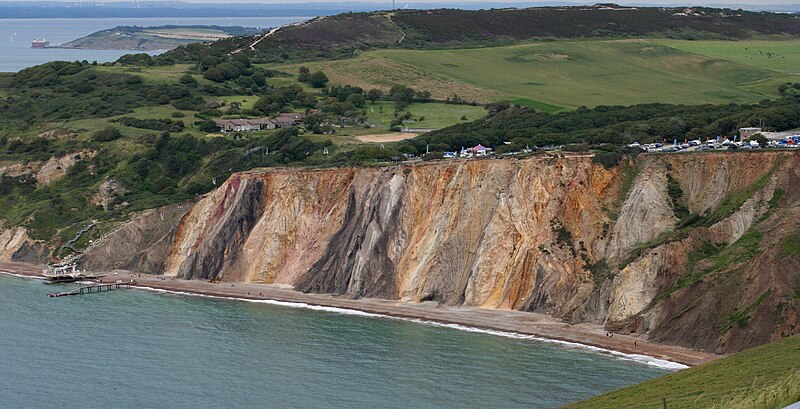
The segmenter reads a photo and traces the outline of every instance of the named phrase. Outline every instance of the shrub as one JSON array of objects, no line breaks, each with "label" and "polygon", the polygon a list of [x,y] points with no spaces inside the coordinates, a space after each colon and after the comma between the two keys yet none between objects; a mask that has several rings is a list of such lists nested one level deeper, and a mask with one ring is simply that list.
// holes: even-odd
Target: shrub
[{"label": "shrub", "polygon": [[179,78],[179,82],[182,84],[187,85],[196,85],[197,81],[192,75],[188,74],[184,74]]},{"label": "shrub", "polygon": [[321,71],[317,71],[308,77],[308,82],[312,87],[317,88],[322,88],[326,85],[329,80],[327,76]]},{"label": "shrub", "polygon": [[184,127],[183,121],[170,119],[166,118],[162,119],[141,119],[130,117],[123,117],[116,120],[118,122],[124,124],[122,125],[143,129],[148,129],[160,131],[179,132],[183,131]]},{"label": "shrub", "polygon": [[122,136],[121,132],[115,127],[108,126],[102,130],[96,132],[92,135],[92,139],[99,142],[109,142],[118,139]]},{"label": "shrub", "polygon": [[615,152],[597,151],[592,158],[592,161],[601,165],[607,168],[611,168],[617,166],[622,159],[623,156],[619,153]]}]

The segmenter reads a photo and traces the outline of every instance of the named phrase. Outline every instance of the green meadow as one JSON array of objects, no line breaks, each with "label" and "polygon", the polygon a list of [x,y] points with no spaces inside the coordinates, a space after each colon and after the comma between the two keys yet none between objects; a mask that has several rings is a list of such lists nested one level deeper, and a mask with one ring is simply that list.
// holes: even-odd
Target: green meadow
[{"label": "green meadow", "polygon": [[[609,105],[623,105],[657,102],[686,104],[755,102],[767,96],[777,96],[776,90],[753,89],[751,85],[783,75],[791,66],[789,60],[799,61],[798,50],[793,50],[800,42],[768,41],[764,44],[778,43],[787,59],[749,60],[733,52],[724,52],[730,45],[723,42],[703,42],[705,46],[688,52],[658,40],[617,40],[613,41],[570,41],[533,43],[503,47],[450,50],[381,50],[374,53],[390,60],[418,67],[428,72],[453,80],[498,92],[504,97],[529,105],[540,103],[566,107]],[[723,47],[717,47],[715,43],[723,43]],[[554,109],[545,107],[548,112]]]},{"label": "green meadow", "polygon": [[[459,105],[439,103],[412,103],[398,114],[410,113],[411,117],[405,125],[412,128],[419,128],[438,129],[453,125],[460,122],[476,120],[486,115],[486,111],[482,106]],[[367,103],[365,107],[370,120],[379,128],[388,128],[394,117],[395,104],[392,102],[380,101],[373,104]],[[461,120],[464,116],[467,120]]]},{"label": "green meadow", "polygon": [[709,40],[657,40],[657,43],[687,52],[725,60],[748,66],[790,74],[800,75],[800,40],[753,40],[731,41]]},{"label": "green meadow", "polygon": [[[138,75],[146,82],[157,84],[166,84],[177,83],[179,78],[184,75],[191,66],[190,64],[176,64],[172,65],[147,67],[134,67],[118,65],[110,66],[101,66],[95,67],[99,71]],[[211,82],[204,79],[199,75],[193,75],[198,82],[205,84]]]},{"label": "green meadow", "polygon": [[[294,75],[300,65],[306,65],[312,70],[322,70],[336,83],[388,90],[393,84],[405,84],[430,92],[436,99],[444,99],[456,94],[470,101],[486,102],[504,99],[549,113],[581,106],[624,105],[655,102],[681,104],[749,103],[778,96],[777,87],[783,83],[800,81],[800,40],[777,39],[736,41],[706,40],[631,39],[627,40],[569,40],[529,43],[511,46],[436,50],[407,50],[397,49],[370,51],[350,59],[269,67]],[[293,75],[269,82],[293,82]]]}]

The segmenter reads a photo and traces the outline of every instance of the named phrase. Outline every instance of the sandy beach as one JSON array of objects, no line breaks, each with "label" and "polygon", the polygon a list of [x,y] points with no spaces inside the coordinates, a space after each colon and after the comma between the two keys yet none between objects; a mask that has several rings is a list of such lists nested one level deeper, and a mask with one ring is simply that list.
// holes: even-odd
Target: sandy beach
[{"label": "sandy beach", "polygon": [[[187,280],[118,271],[105,274],[101,281],[107,283],[111,282],[135,280],[135,285],[140,287],[221,297],[299,303],[317,306],[338,308],[407,319],[411,319],[533,336],[554,340],[580,344],[631,355],[641,355],[690,366],[694,366],[714,360],[720,356],[711,353],[696,351],[681,347],[650,342],[639,336],[615,334],[610,338],[599,324],[570,324],[539,313],[484,309],[472,307],[441,306],[434,302],[418,303],[405,303],[391,300],[371,299],[351,299],[346,297],[323,294],[302,293],[289,288],[274,285],[233,283],[213,283],[197,280]],[[0,262],[0,271],[30,277],[41,277],[44,266],[24,263]]]}]

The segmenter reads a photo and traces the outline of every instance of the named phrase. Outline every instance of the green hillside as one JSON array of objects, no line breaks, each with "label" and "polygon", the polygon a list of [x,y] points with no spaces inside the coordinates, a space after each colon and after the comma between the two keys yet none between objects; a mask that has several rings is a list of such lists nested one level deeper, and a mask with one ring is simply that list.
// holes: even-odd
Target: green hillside
[{"label": "green hillside", "polygon": [[599,4],[592,6],[560,7],[541,7],[521,9],[464,10],[450,9],[426,10],[398,10],[389,12],[349,13],[314,19],[302,24],[285,27],[262,41],[255,37],[235,37],[217,42],[211,46],[191,45],[179,48],[166,54],[165,58],[193,62],[222,57],[235,50],[242,50],[256,62],[280,63],[352,57],[365,50],[390,48],[409,49],[426,49],[504,45],[540,39],[628,38],[657,37],[688,39],[747,39],[759,36],[800,35],[800,16],[788,14],[746,12],[737,10],[697,7],[687,8],[627,7],[610,4]]},{"label": "green hillside", "polygon": [[613,391],[591,399],[566,406],[565,408],[661,408],[665,397],[669,408],[745,408],[749,409],[768,408],[781,408],[800,400],[800,336],[793,336],[773,343],[758,347],[700,366],[680,371],[636,385]]},{"label": "green hillside", "polygon": [[[681,104],[728,103],[751,103],[778,96],[777,87],[784,82],[799,82],[800,74],[795,62],[800,60],[800,40],[697,41],[649,40],[569,40],[529,43],[510,46],[461,49],[429,50],[407,50],[395,49],[371,51],[352,59],[302,64],[312,68],[324,70],[333,81],[354,83],[365,88],[375,87],[386,89],[396,84],[414,83],[440,100],[455,95],[471,100],[486,102],[504,99],[548,112],[581,106],[622,105],[659,102]],[[273,67],[288,73],[296,72],[298,64]]]},{"label": "green hillside", "polygon": [[[605,105],[621,105],[656,102],[688,104],[740,102],[755,102],[766,97],[776,97],[775,85],[768,90],[754,88],[750,85],[776,77],[784,77],[790,61],[800,61],[800,40],[757,42],[783,51],[787,59],[751,60],[726,53],[728,42],[718,41],[701,42],[706,48],[699,47],[688,52],[658,42],[646,40],[636,41],[574,41],[546,42],[502,47],[437,51],[382,50],[373,53],[390,60],[416,67],[447,79],[494,91],[508,98],[521,98],[569,107]],[[739,47],[750,42],[735,42]]]}]

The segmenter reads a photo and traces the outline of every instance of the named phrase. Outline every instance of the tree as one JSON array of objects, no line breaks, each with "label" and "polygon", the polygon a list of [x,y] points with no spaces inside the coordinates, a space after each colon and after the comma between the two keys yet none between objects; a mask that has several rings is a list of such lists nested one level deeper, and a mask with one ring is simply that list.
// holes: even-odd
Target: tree
[{"label": "tree", "polygon": [[415,91],[411,88],[407,86],[403,85],[395,85],[390,89],[389,94],[391,98],[395,103],[398,110],[403,109],[412,102],[415,94]]},{"label": "tree", "polygon": [[327,76],[321,71],[318,71],[309,75],[308,79],[308,83],[314,88],[322,88],[326,85],[329,80]]},{"label": "tree", "polygon": [[401,118],[394,118],[390,123],[390,130],[393,131],[400,131],[403,124],[403,119]]},{"label": "tree", "polygon": [[308,82],[309,74],[309,69],[304,66],[300,66],[298,72],[299,70],[298,81],[301,82]]},{"label": "tree", "polygon": [[757,133],[753,135],[752,135],[751,139],[757,141],[760,147],[765,148],[769,140],[761,133]]},{"label": "tree", "polygon": [[350,102],[353,106],[358,107],[363,107],[366,101],[365,100],[364,96],[361,94],[351,94],[346,98],[346,102]]},{"label": "tree", "polygon": [[377,100],[381,99],[383,96],[383,91],[374,87],[366,92],[366,99],[370,100],[373,103]]},{"label": "tree", "polygon": [[260,71],[255,71],[250,77],[250,78],[254,84],[260,87],[264,86],[266,83],[266,78],[264,74]]},{"label": "tree", "polygon": [[431,93],[428,91],[417,91],[415,94],[415,98],[418,100],[423,101],[427,101],[431,99]]},{"label": "tree", "polygon": [[223,82],[225,79],[224,75],[216,68],[215,67],[211,67],[203,74],[206,79],[216,82]]},{"label": "tree", "polygon": [[270,93],[265,95],[255,102],[253,109],[263,114],[269,114],[278,112],[285,106],[279,95],[275,93]]},{"label": "tree", "polygon": [[197,83],[196,79],[191,75],[189,74],[184,74],[179,78],[179,82],[182,84],[187,85],[196,85]]},{"label": "tree", "polygon": [[218,130],[218,128],[214,122],[215,121],[209,120],[205,120],[198,123],[197,122],[198,127],[201,132],[214,132]]},{"label": "tree", "polygon": [[117,139],[122,136],[120,132],[117,128],[113,127],[107,127],[102,130],[98,131],[93,134],[93,139],[100,142],[109,142]]},{"label": "tree", "polygon": [[510,101],[506,100],[501,100],[487,105],[487,110],[490,112],[495,113],[500,112],[511,107]]}]

